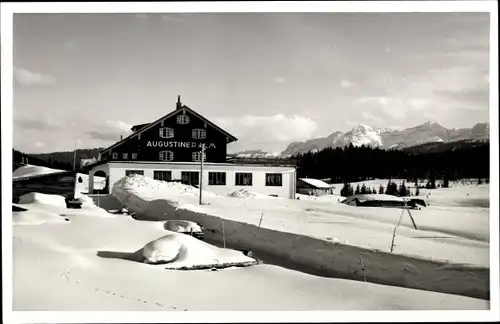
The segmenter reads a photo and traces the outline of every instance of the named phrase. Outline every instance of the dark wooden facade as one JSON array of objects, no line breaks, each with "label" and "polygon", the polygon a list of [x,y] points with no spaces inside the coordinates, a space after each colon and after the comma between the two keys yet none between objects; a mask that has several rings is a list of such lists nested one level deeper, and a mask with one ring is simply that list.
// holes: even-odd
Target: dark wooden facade
[{"label": "dark wooden facade", "polygon": [[[167,115],[149,124],[142,124],[132,127],[133,134],[115,144],[101,152],[101,160],[114,161],[144,161],[153,162],[157,161],[186,162],[193,162],[193,152],[200,152],[202,142],[205,146],[206,162],[222,163],[226,162],[227,144],[237,140],[236,138],[212,123],[188,107],[180,104],[180,97],[177,103],[176,109]],[[160,128],[169,128],[173,130],[173,136],[169,138],[162,138],[160,135]],[[193,138],[193,129],[204,130],[207,138],[201,139]],[[160,157],[162,152],[169,151],[173,159],[162,160]],[[187,116],[189,120],[187,124],[178,123],[178,116]]]},{"label": "dark wooden facade", "polygon": [[76,181],[76,173],[69,171],[67,172],[61,172],[13,179],[13,194],[14,200],[25,194],[33,192],[48,194],[61,195],[70,200],[74,198]]}]

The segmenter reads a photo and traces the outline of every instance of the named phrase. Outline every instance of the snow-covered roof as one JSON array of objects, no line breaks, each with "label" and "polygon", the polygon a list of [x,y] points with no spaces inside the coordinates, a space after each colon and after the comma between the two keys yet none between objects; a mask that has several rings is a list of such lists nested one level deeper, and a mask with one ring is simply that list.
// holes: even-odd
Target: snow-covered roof
[{"label": "snow-covered roof", "polygon": [[317,179],[307,178],[301,178],[298,180],[300,180],[316,188],[321,189],[328,189],[332,187],[331,185],[326,183],[323,181]]}]

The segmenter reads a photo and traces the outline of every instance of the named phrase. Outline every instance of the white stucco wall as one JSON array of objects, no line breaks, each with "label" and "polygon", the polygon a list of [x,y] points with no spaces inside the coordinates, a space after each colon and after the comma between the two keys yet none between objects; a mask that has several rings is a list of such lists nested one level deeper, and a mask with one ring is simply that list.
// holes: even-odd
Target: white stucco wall
[{"label": "white stucco wall", "polygon": [[[279,167],[256,165],[223,164],[213,163],[205,163],[203,170],[203,188],[210,191],[221,194],[226,194],[241,189],[246,189],[253,192],[270,195],[277,195],[277,197],[295,199],[295,188],[296,170],[292,167]],[[104,165],[99,166],[92,170],[91,175],[98,170],[102,170],[109,175],[110,185],[110,190],[117,181],[124,177],[126,170],[140,170],[144,171],[144,176],[153,178],[153,171],[172,171],[172,180],[181,180],[181,171],[191,171],[200,172],[200,167],[199,163],[135,163],[111,162],[105,165],[109,168],[103,168]],[[239,172],[252,172],[252,186],[235,186],[235,174]],[[226,172],[226,186],[208,184],[209,172]],[[265,173],[282,173],[282,186],[277,187],[265,185]]]},{"label": "white stucco wall", "polygon": [[[110,168],[109,164],[101,164],[94,167],[89,171],[88,184],[88,193],[92,193],[94,189],[95,180],[94,182],[94,174],[99,171],[101,171],[105,172],[107,176],[110,176]],[[100,187],[95,189],[104,189]],[[108,190],[111,190],[112,186],[108,187],[111,188]],[[111,176],[110,178],[110,183],[111,181]]]}]

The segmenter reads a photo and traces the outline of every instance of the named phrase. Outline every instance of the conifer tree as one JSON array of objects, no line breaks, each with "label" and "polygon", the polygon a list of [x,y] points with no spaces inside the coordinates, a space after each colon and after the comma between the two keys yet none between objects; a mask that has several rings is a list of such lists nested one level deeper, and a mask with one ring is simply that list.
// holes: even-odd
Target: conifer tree
[{"label": "conifer tree", "polygon": [[386,189],[386,194],[389,195],[397,196],[398,194],[398,187],[396,183],[391,181]]},{"label": "conifer tree", "polygon": [[419,187],[417,187],[415,192],[415,196],[419,196],[420,194]]},{"label": "conifer tree", "polygon": [[443,180],[443,182],[442,187],[445,188],[449,188],[449,178],[448,173],[445,173]]},{"label": "conifer tree", "polygon": [[351,193],[352,189],[351,185],[347,182],[345,182],[343,187],[342,188],[340,192],[341,196],[346,197],[348,197],[352,195]]},{"label": "conifer tree", "polygon": [[356,187],[354,194],[357,195],[361,194],[360,193],[360,188],[359,183]]},{"label": "conifer tree", "polygon": [[384,187],[381,185],[380,185],[378,193],[380,194],[384,194]]},{"label": "conifer tree", "polygon": [[402,197],[406,196],[407,194],[407,189],[405,185],[405,181],[403,181],[400,185],[398,191],[398,195]]},{"label": "conifer tree", "polygon": [[360,194],[367,194],[368,192],[367,193],[367,188],[365,184],[363,182],[363,186],[362,184],[360,191]]}]

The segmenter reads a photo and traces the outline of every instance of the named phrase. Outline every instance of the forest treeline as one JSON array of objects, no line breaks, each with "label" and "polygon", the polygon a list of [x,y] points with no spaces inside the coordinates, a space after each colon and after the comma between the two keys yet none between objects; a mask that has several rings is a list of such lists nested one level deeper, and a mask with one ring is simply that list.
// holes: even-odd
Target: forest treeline
[{"label": "forest treeline", "polygon": [[448,149],[431,152],[423,152],[416,150],[385,150],[363,146],[355,147],[352,144],[343,148],[327,148],[314,153],[310,152],[295,156],[298,176],[320,179],[329,179],[334,183],[341,183],[361,181],[378,178],[383,179],[398,178],[413,182],[417,179],[444,179],[453,180],[471,178],[489,178],[489,142],[448,145]]}]

